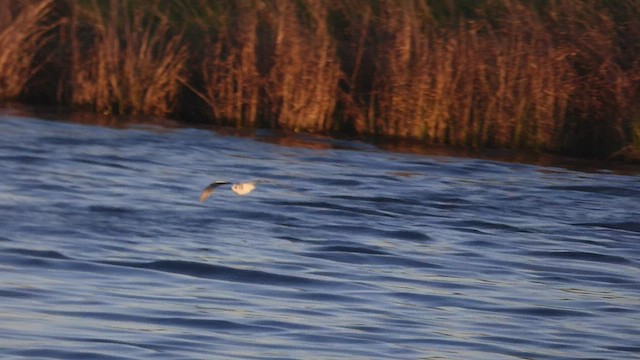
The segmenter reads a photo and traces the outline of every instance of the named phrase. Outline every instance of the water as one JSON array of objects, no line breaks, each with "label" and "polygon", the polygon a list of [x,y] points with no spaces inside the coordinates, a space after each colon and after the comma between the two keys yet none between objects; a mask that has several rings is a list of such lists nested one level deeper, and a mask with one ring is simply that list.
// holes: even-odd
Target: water
[{"label": "water", "polygon": [[[141,126],[118,129],[5,115],[0,116],[0,350],[1,358],[94,359],[201,359],[224,358],[261,359],[420,359],[637,359],[640,349],[640,177],[474,159],[385,152],[361,143],[319,139],[315,149],[278,145],[255,139],[221,135],[207,130]],[[250,196],[242,197],[220,188],[204,205],[197,201],[201,189],[213,180],[247,180],[269,178],[275,184],[261,184]]]}]

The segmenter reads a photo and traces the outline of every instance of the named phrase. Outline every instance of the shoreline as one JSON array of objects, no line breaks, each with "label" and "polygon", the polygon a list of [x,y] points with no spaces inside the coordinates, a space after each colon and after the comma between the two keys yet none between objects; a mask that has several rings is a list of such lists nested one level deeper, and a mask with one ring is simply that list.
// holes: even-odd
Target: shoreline
[{"label": "shoreline", "polygon": [[210,131],[223,136],[251,138],[255,140],[287,147],[328,150],[382,151],[392,153],[407,153],[426,156],[464,158],[560,168],[589,173],[605,171],[623,175],[640,175],[640,159],[618,159],[579,157],[517,149],[491,148],[467,148],[425,144],[417,140],[346,136],[334,136],[275,129],[238,128],[201,123],[185,122],[161,117],[121,115],[106,115],[55,107],[32,105],[22,103],[0,104],[0,115],[39,119],[51,121],[58,121],[119,129],[142,128],[169,131],[176,129],[198,129]]}]

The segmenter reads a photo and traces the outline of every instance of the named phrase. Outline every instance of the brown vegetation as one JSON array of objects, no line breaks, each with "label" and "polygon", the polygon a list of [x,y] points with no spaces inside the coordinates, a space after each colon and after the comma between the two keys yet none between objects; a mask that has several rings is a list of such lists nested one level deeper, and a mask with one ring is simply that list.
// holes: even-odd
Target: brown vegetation
[{"label": "brown vegetation", "polygon": [[[302,9],[298,8],[296,2],[291,0],[275,0],[273,4],[273,48],[274,64],[268,75],[268,98],[275,123],[282,127],[297,130],[325,132],[331,128],[339,75],[339,70],[334,42],[329,33],[327,18],[328,7],[324,2],[312,1],[305,3]],[[298,11],[304,12],[298,17]]]},{"label": "brown vegetation", "polygon": [[159,10],[160,1],[153,1],[143,9],[137,8],[130,9],[127,0],[111,0],[106,8],[101,8],[96,0],[90,6],[80,7],[72,2],[71,9],[70,36],[72,40],[71,83],[71,105],[94,107],[97,112],[155,115],[169,115],[175,106],[180,84],[179,79],[185,69],[188,53],[181,34],[172,32],[168,21]]},{"label": "brown vegetation", "polygon": [[42,66],[42,62],[35,61],[37,52],[52,40],[52,30],[60,24],[50,21],[54,0],[14,2],[9,0],[0,0],[0,99],[12,99],[18,97],[25,89],[27,83]]},{"label": "brown vegetation", "polygon": [[503,147],[534,146],[552,148],[555,143],[554,130],[563,119],[569,95],[572,90],[570,70],[566,62],[567,50],[554,47],[552,35],[535,18],[535,14],[521,4],[504,1],[506,13],[491,22],[487,19],[459,20],[455,27],[446,29],[431,28],[428,17],[423,17],[411,2],[401,2],[393,12],[384,16],[388,20],[380,21],[376,30],[380,35],[375,66],[373,90],[375,113],[367,116],[377,120],[362,131],[387,133],[392,135],[425,139],[430,142],[468,146],[499,146]]},{"label": "brown vegetation", "polygon": [[258,0],[236,1],[184,0],[173,2],[29,0],[14,2],[0,0],[0,99],[23,97],[27,86],[45,63],[63,75],[46,77],[36,85],[60,89],[56,101],[69,106],[90,107],[99,112],[175,116],[183,114],[222,124],[243,127],[274,127],[300,131],[354,134],[417,139],[425,143],[472,147],[500,147],[527,148],[586,155],[604,155],[626,146],[640,148],[640,11],[640,0],[609,1],[587,0],[484,0],[480,1],[392,0]]},{"label": "brown vegetation", "polygon": [[[230,15],[220,19],[225,22],[223,31],[216,33],[208,33],[205,38],[201,63],[201,72],[203,93],[202,97],[211,109],[213,119],[219,123],[253,127],[257,125],[262,77],[258,72],[257,43],[258,10],[256,1],[247,1],[230,4],[228,11]],[[200,91],[190,86],[192,90],[200,95]],[[202,30],[206,31],[208,27],[206,23]]]},{"label": "brown vegetation", "polygon": [[[636,47],[626,54],[626,69],[621,68],[621,41],[629,42],[640,29],[640,17],[633,17],[640,9],[640,1],[627,1],[608,8],[596,1],[563,0],[553,1],[545,8],[535,8],[525,1],[503,0],[480,2],[474,17],[453,18],[450,23],[435,20],[431,8],[423,1],[404,2],[382,1],[377,13],[373,7],[361,13],[375,13],[372,21],[365,15],[353,22],[370,29],[368,37],[372,39],[371,78],[349,87],[371,89],[365,97],[353,92],[348,104],[358,104],[354,117],[357,132],[416,138],[429,143],[479,147],[522,147],[587,154],[607,153],[626,143],[637,141],[640,118],[636,115],[639,108],[640,65],[638,45],[626,44]],[[361,48],[361,40],[354,34],[351,48]],[[622,24],[613,18],[621,14],[629,14]],[[366,67],[360,64],[355,69]]]}]

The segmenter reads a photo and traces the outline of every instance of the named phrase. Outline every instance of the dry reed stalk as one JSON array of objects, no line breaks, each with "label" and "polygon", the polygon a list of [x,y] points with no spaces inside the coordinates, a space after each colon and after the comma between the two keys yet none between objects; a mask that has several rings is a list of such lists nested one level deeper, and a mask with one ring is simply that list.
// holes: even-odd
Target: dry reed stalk
[{"label": "dry reed stalk", "polygon": [[506,11],[497,29],[488,31],[489,36],[482,40],[483,46],[487,47],[483,53],[487,54],[486,65],[493,65],[493,71],[484,78],[484,93],[479,96],[489,101],[484,114],[478,114],[491,121],[490,131],[482,138],[487,145],[514,147],[540,147],[550,149],[554,148],[566,113],[567,101],[574,89],[572,72],[566,60],[565,50],[555,48],[552,35],[537,16],[531,10],[516,2],[503,0]]},{"label": "dry reed stalk", "polygon": [[369,130],[376,134],[424,139],[428,143],[464,144],[467,140],[468,125],[471,121],[474,81],[474,72],[477,55],[474,50],[475,44],[465,31],[452,29],[437,31],[429,28],[429,10],[422,2],[406,2],[384,1],[378,15],[376,31],[376,65],[375,78],[372,91],[375,112],[368,115],[375,117],[375,127]]},{"label": "dry reed stalk", "polygon": [[[636,115],[640,109],[640,60],[637,60],[640,53],[636,36],[640,35],[640,1],[635,0],[608,4],[608,6],[594,1],[558,0],[553,3],[551,21],[557,35],[567,48],[571,49],[572,56],[568,59],[576,73],[576,90],[569,100],[568,106],[570,110],[560,144],[574,152],[590,155],[600,155],[612,152],[630,142],[634,142],[634,127],[640,126],[640,118]],[[615,16],[627,19],[615,21]]]},{"label": "dry reed stalk", "polygon": [[72,83],[73,88],[72,105],[91,106],[97,111],[105,113],[122,113],[165,116],[172,112],[176,104],[176,98],[181,85],[179,81],[189,55],[183,42],[182,35],[173,33],[166,19],[159,16],[154,5],[151,10],[135,9],[131,15],[128,11],[128,2],[124,0],[110,0],[107,13],[103,15],[97,2],[93,1],[93,10],[82,14],[88,20],[86,25],[91,26],[92,36],[83,39],[81,34],[72,34],[81,38],[76,41],[78,47],[73,49],[75,58]]},{"label": "dry reed stalk", "polygon": [[209,53],[205,55],[201,65],[203,80],[204,92],[201,96],[210,107],[215,120],[221,122],[232,122],[239,126],[255,126],[258,121],[258,111],[260,88],[262,81],[257,69],[258,60],[256,50],[257,45],[258,7],[258,1],[244,1],[235,4],[236,8],[227,16],[228,22],[223,27],[216,39],[208,42],[205,48]]},{"label": "dry reed stalk", "polygon": [[342,75],[339,81],[335,118],[335,124],[338,129],[351,133],[370,134],[374,132],[375,127],[372,120],[375,116],[368,116],[368,112],[375,113],[375,108],[368,106],[374,102],[370,101],[373,76],[373,71],[374,48],[371,35],[374,22],[374,14],[371,3],[366,1],[340,0],[330,0],[329,4],[330,12],[329,19],[337,41],[337,51],[336,56],[339,61]]},{"label": "dry reed stalk", "polygon": [[[340,73],[335,44],[330,35],[327,23],[327,4],[311,0],[298,2],[291,0],[274,0],[271,4],[273,8],[274,44],[274,64],[268,76],[267,91],[272,108],[270,112],[275,116],[279,127],[299,131],[322,132],[329,131],[333,126],[333,118],[337,95],[337,87]],[[306,19],[300,19],[299,10],[306,14]]]},{"label": "dry reed stalk", "polygon": [[385,135],[422,138],[429,143],[443,143],[464,146],[533,146],[552,147],[556,129],[555,118],[564,116],[567,99],[572,89],[566,72],[567,67],[553,47],[552,38],[530,10],[505,0],[508,12],[500,19],[503,23],[497,28],[485,21],[462,22],[457,28],[442,29],[436,32],[423,32],[416,30],[424,27],[415,16],[416,11],[405,2],[398,6],[395,2],[384,3],[392,12],[380,17],[380,24],[376,81],[373,91],[376,95],[377,125],[375,132]]},{"label": "dry reed stalk", "polygon": [[[421,62],[416,60],[416,53],[424,49],[421,43],[417,43],[422,35],[415,29],[418,25],[413,2],[403,2],[387,1],[382,3],[381,12],[378,16],[377,39],[378,39],[375,78],[372,91],[375,96],[376,103],[374,117],[374,132],[394,136],[406,136],[412,122],[415,108],[415,95],[421,93],[415,88],[421,81],[413,81],[420,77],[418,71],[422,66]],[[424,58],[420,56],[420,60]]]},{"label": "dry reed stalk", "polygon": [[1,6],[3,19],[8,22],[0,24],[0,99],[13,99],[18,97],[23,91],[28,82],[41,68],[49,60],[45,59],[36,64],[36,57],[41,49],[51,42],[53,38],[51,33],[60,23],[48,21],[52,14],[54,7],[54,0],[44,0],[35,2],[22,3],[21,9],[14,18],[10,11],[8,1],[3,0]]},{"label": "dry reed stalk", "polygon": [[2,32],[8,25],[12,23],[13,19],[15,18],[14,13],[14,6],[15,2],[8,0],[0,0],[0,32]]}]

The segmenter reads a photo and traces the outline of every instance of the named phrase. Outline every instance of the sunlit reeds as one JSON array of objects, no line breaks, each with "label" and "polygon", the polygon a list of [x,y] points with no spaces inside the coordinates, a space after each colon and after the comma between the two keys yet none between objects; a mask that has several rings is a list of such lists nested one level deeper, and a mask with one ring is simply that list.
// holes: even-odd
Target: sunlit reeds
[{"label": "sunlit reeds", "polygon": [[591,155],[595,152],[608,153],[627,143],[635,144],[636,150],[640,150],[640,67],[640,44],[637,40],[640,36],[640,0],[634,0],[611,2],[568,0],[556,0],[547,13],[549,23],[557,42],[563,47],[569,49],[568,63],[571,70],[575,73],[573,83],[575,88],[570,97],[559,144],[567,150],[575,153]]},{"label": "sunlit reeds", "polygon": [[273,65],[268,75],[266,88],[271,111],[278,126],[295,130],[327,132],[332,126],[339,74],[339,70],[334,41],[329,32],[327,21],[328,6],[322,2],[310,1],[275,0],[269,5],[273,7],[271,22],[273,34]]},{"label": "sunlit reeds", "polygon": [[298,2],[290,0],[256,1],[231,2],[225,7],[217,7],[217,11],[224,11],[222,27],[208,36],[204,50],[201,70],[203,92],[196,90],[209,106],[216,121],[246,126],[265,125],[294,130],[326,132],[332,128],[337,85],[340,74],[335,49],[335,40],[331,37],[327,24],[327,6],[321,2],[313,1]]},{"label": "sunlit reeds", "polygon": [[[205,25],[204,30],[210,30],[202,43],[200,72],[203,90],[201,97],[206,101],[212,113],[212,118],[218,123],[239,126],[255,126],[258,120],[259,97],[263,80],[258,71],[257,42],[258,12],[257,1],[244,1],[246,2],[229,3],[224,9],[228,12],[219,18],[225,23],[220,25],[219,31],[213,31]],[[209,8],[209,13],[215,13],[215,9]]]},{"label": "sunlit reeds", "polygon": [[73,57],[71,76],[72,105],[93,107],[96,111],[105,113],[159,115],[169,115],[177,104],[177,97],[180,87],[180,78],[184,70],[188,55],[187,48],[180,33],[175,31],[159,9],[161,1],[147,3],[144,8],[138,8],[124,0],[112,0],[106,5],[93,1],[91,5],[85,7],[75,6],[74,20],[82,23],[74,28]]},{"label": "sunlit reeds", "polygon": [[8,0],[0,0],[0,99],[14,99],[22,94],[28,81],[40,70],[47,59],[36,59],[40,51],[53,40],[52,30],[59,24],[51,19],[54,6],[54,0],[33,1],[18,3]]},{"label": "sunlit reeds", "polygon": [[372,93],[373,110],[366,112],[372,118],[361,131],[422,139],[428,142],[469,146],[535,146],[554,147],[554,129],[560,128],[572,86],[570,69],[567,65],[568,50],[554,47],[551,34],[538,22],[532,11],[516,3],[509,3],[503,15],[494,24],[485,19],[461,20],[454,26],[439,28],[432,25],[427,9],[419,2],[389,2],[375,29],[376,37]]},{"label": "sunlit reeds", "polygon": [[[547,4],[510,0],[478,2],[474,15],[442,19],[423,1],[390,1],[367,4],[360,14],[373,14],[373,21],[362,15],[352,16],[352,23],[362,27],[352,31],[350,48],[361,50],[350,53],[354,65],[345,67],[362,73],[346,73],[348,79],[358,79],[348,87],[361,91],[348,94],[346,104],[359,108],[348,113],[358,132],[417,138],[426,142],[478,147],[493,146],[578,152],[591,155],[611,151],[625,143],[637,141],[639,129],[637,111],[640,100],[638,95],[640,52],[632,34],[638,34],[640,23],[639,1],[627,1],[607,6],[597,1],[559,0]],[[373,54],[361,64],[360,57],[353,55],[362,52]],[[632,49],[631,54],[622,52],[621,42]],[[366,41],[359,38],[357,33],[368,33]],[[339,5],[348,11],[353,10],[342,1]]]},{"label": "sunlit reeds", "polygon": [[[140,114],[168,116],[185,115],[205,121],[240,127],[272,127],[300,131],[327,133],[346,132],[365,135],[416,139],[426,144],[445,144],[457,146],[526,148],[587,155],[603,155],[628,145],[640,150],[640,0],[609,1],[559,0],[541,1],[519,0],[439,1],[435,0],[245,0],[180,0],[175,2],[118,0],[22,0],[15,3],[0,0],[0,98],[19,98],[28,86],[57,89],[55,102],[74,107],[86,107],[102,113]],[[48,75],[31,81],[46,64]]]}]

